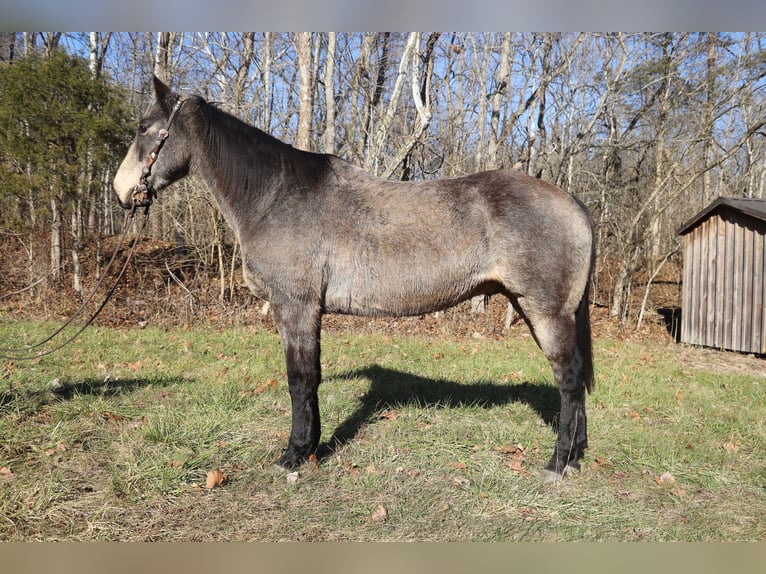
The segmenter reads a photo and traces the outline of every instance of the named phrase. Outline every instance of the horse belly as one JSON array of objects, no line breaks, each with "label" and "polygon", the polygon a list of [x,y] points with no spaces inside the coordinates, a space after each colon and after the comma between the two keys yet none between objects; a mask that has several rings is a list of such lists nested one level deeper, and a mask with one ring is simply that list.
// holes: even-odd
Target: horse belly
[{"label": "horse belly", "polygon": [[325,309],[329,312],[367,316],[405,316],[418,315],[444,309],[455,305],[479,292],[497,291],[497,288],[479,274],[464,266],[427,265],[417,268],[403,262],[396,266],[385,266],[370,264],[364,267],[355,266],[353,273],[335,273],[328,280],[325,293]]}]

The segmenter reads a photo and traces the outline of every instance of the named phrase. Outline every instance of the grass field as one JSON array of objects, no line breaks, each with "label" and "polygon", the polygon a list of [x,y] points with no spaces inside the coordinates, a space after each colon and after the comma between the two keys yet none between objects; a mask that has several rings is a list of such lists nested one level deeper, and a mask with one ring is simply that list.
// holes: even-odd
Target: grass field
[{"label": "grass field", "polygon": [[[541,482],[538,473],[552,451],[558,402],[549,367],[523,327],[515,327],[500,339],[394,337],[332,332],[323,337],[324,381],[320,391],[324,443],[318,458],[291,474],[279,473],[273,464],[287,443],[289,404],[282,353],[276,333],[247,327],[219,330],[204,327],[187,329],[88,329],[65,351],[33,361],[3,365],[0,377],[0,540],[474,540],[479,541],[652,540],[763,540],[766,536],[766,380],[761,359],[661,343],[596,339],[597,387],[588,400],[590,446],[580,474],[554,484]],[[0,328],[0,348],[35,341],[51,330],[51,324],[5,322]]]}]

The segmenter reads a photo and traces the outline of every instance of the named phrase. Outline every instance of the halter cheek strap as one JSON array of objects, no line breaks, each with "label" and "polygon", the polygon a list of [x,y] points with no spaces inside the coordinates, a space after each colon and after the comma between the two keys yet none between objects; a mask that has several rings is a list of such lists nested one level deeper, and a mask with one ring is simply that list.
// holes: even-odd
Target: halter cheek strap
[{"label": "halter cheek strap", "polygon": [[148,154],[138,183],[134,188],[132,192],[132,211],[140,207],[148,208],[152,203],[156,193],[149,183],[149,178],[152,168],[163,145],[169,134],[169,130],[177,115],[182,105],[186,101],[187,97],[180,97],[174,106],[168,118],[164,127],[158,133],[157,142]]}]

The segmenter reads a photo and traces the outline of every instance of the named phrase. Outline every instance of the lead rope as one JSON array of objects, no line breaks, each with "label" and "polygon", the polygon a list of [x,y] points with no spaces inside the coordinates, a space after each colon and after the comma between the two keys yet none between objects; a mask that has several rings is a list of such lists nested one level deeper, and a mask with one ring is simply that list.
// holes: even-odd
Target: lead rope
[{"label": "lead rope", "polygon": [[[154,192],[148,181],[152,167],[169,134],[169,130],[187,97],[181,97],[176,102],[167,120],[164,128],[159,131],[156,145],[148,154],[138,183],[133,190],[132,199],[132,207],[126,216],[123,230],[118,244],[100,279],[90,294],[82,303],[72,316],[50,335],[36,344],[17,349],[9,348],[0,349],[0,358],[7,360],[32,360],[54,353],[69,344],[89,326],[90,326],[110,299],[122,278],[125,272],[148,221],[149,207],[153,201]],[[137,235],[132,244],[125,261],[116,279],[107,292],[104,300],[89,319],[76,333],[54,348],[29,355],[29,353],[49,342],[59,334],[79,316],[98,291],[111,268],[124,242],[138,207],[144,207],[143,221]]]},{"label": "lead rope", "polygon": [[6,348],[0,349],[0,358],[7,360],[31,360],[49,355],[61,349],[71,342],[84,331],[87,327],[91,325],[110,299],[125,273],[148,221],[148,206],[144,213],[142,223],[119,273],[107,292],[104,300],[86,322],[76,333],[52,349],[29,354],[34,350],[48,343],[67,328],[83,311],[101,287],[110,271],[124,243],[133,220],[136,208],[134,206],[126,216],[124,227],[119,241],[99,280],[88,296],[68,319],[50,335],[37,343],[20,348]]}]

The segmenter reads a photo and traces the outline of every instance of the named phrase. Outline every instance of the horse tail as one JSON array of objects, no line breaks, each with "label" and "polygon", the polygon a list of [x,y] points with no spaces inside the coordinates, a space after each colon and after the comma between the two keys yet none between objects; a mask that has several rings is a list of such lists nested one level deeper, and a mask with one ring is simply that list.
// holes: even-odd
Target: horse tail
[{"label": "horse tail", "polygon": [[589,393],[593,390],[595,383],[593,359],[591,326],[589,312],[589,295],[593,270],[595,259],[595,247],[593,247],[591,255],[590,267],[588,277],[580,303],[575,313],[576,335],[576,343],[577,349],[582,361],[582,374],[585,387]]}]

